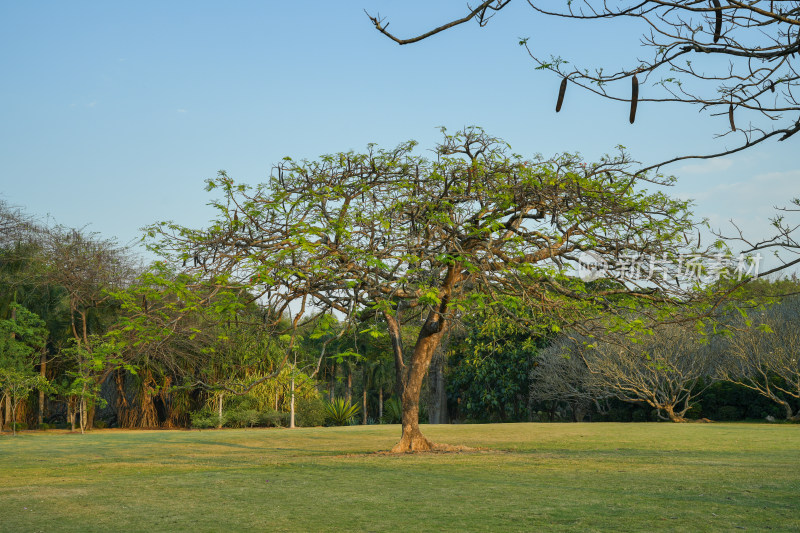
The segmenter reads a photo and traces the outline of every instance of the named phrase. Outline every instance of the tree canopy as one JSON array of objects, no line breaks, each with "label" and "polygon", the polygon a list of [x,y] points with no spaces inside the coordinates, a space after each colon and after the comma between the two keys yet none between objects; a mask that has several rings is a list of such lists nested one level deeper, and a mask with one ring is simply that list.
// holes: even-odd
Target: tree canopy
[{"label": "tree canopy", "polygon": [[[633,172],[626,152],[590,164],[571,154],[526,159],[511,152],[507,144],[475,127],[452,134],[445,133],[431,160],[414,153],[414,141],[387,150],[370,145],[365,153],[348,152],[324,156],[312,161],[282,160],[266,183],[255,186],[237,183],[224,172],[208,182],[208,190],[221,192],[223,197],[213,203],[219,214],[207,229],[190,229],[168,221],[150,226],[151,246],[168,261],[212,285],[244,288],[279,316],[292,315],[294,325],[329,313],[376,336],[390,336],[403,406],[403,435],[396,451],[428,449],[431,445],[418,429],[420,388],[433,354],[449,326],[466,310],[485,309],[536,328],[556,328],[601,311],[635,307],[638,302],[667,302],[690,294],[676,283],[688,234],[696,231],[686,203],[643,188],[670,185],[672,178]],[[587,283],[575,277],[581,254],[587,252],[606,266],[604,279]],[[414,324],[418,332],[413,348],[403,347],[401,325]],[[658,266],[645,277],[631,262],[657,259]]]}]

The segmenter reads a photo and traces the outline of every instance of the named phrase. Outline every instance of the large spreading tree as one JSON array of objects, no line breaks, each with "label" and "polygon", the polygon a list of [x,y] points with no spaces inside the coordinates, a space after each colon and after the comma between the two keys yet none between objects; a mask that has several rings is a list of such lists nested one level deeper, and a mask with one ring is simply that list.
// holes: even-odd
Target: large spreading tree
[{"label": "large spreading tree", "polygon": [[[220,193],[216,219],[206,229],[190,229],[167,221],[148,228],[153,249],[177,267],[214,286],[244,289],[279,316],[292,317],[291,324],[302,326],[301,316],[333,315],[341,322],[358,326],[358,331],[390,337],[402,403],[402,436],[394,451],[427,450],[432,446],[419,429],[419,400],[424,377],[443,336],[464,311],[484,310],[531,327],[553,329],[600,313],[624,315],[644,302],[655,311],[658,303],[683,298],[677,282],[685,239],[696,230],[685,201],[673,200],[661,191],[646,191],[671,183],[672,179],[632,171],[633,163],[624,152],[590,164],[573,155],[527,159],[513,154],[505,143],[474,127],[449,136],[447,132],[430,159],[414,153],[414,141],[386,150],[370,145],[365,153],[340,153],[309,161],[282,160],[267,182],[254,187],[236,182],[224,173],[208,181],[208,189]],[[586,281],[575,277],[577,263],[584,253],[603,266]],[[416,328],[415,345],[404,347],[402,329]]]}]

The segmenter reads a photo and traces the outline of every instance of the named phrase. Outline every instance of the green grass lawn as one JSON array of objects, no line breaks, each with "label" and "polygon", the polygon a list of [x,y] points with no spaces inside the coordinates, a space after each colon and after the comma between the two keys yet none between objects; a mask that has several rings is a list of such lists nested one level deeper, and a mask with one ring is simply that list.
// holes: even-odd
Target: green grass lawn
[{"label": "green grass lawn", "polygon": [[673,531],[800,530],[800,426],[747,424],[519,424],[424,426],[423,431],[434,441],[482,448],[479,452],[390,455],[373,453],[390,448],[399,436],[399,425],[336,428],[179,431],[143,431],[97,430],[83,436],[61,432],[30,432],[0,438],[0,531],[99,531],[446,531],[646,531],[655,529]]}]

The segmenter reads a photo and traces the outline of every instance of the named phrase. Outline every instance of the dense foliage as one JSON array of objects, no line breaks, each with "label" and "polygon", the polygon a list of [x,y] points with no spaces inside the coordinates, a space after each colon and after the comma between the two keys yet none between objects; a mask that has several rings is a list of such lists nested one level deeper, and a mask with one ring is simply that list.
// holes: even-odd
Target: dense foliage
[{"label": "dense foliage", "polygon": [[510,322],[491,318],[487,320],[472,320],[465,324],[466,333],[452,344],[449,350],[447,379],[449,404],[454,418],[469,421],[525,421],[529,419],[528,404],[530,374],[543,341]]}]

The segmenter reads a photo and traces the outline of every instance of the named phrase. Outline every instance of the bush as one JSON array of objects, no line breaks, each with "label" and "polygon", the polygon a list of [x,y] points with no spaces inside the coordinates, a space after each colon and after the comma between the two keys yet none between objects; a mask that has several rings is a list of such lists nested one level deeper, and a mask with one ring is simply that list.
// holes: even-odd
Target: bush
[{"label": "bush", "polygon": [[339,426],[348,425],[359,412],[360,411],[360,407],[345,401],[342,397],[329,402],[325,402],[326,419],[333,425]]},{"label": "bush", "polygon": [[254,409],[246,409],[241,408],[237,409],[227,410],[223,413],[224,423],[225,427],[235,428],[252,427],[258,424],[260,417],[260,413]]},{"label": "bush", "polygon": [[9,424],[9,429],[15,430],[17,431],[24,430],[28,429],[28,425],[26,423],[22,422],[13,422]]},{"label": "bush", "polygon": [[[191,424],[192,428],[202,429],[213,428],[217,427],[219,421],[217,413],[213,413],[206,411],[198,411],[190,414]],[[222,425],[225,425],[226,421],[223,413],[222,421]]]},{"label": "bush", "polygon": [[620,407],[616,407],[609,409],[606,416],[608,421],[615,422],[630,422],[632,419],[632,415],[631,410]]},{"label": "bush", "polygon": [[402,418],[402,408],[399,398],[393,397],[384,402],[384,406],[382,422],[388,424],[396,424],[401,422]]},{"label": "bush", "polygon": [[295,421],[297,426],[302,427],[313,427],[325,425],[326,411],[325,403],[322,399],[318,398],[301,398],[296,401],[295,410]]},{"label": "bush", "polygon": [[726,405],[719,408],[717,412],[717,418],[722,421],[733,421],[742,418],[742,414],[740,409],[738,407]]},{"label": "bush", "polygon": [[288,425],[289,413],[283,413],[273,410],[269,410],[264,412],[259,413],[259,419],[256,425],[263,427],[283,427]]},{"label": "bush", "polygon": [[93,423],[93,427],[99,429],[103,429],[108,427],[107,422],[102,420],[98,420]]},{"label": "bush", "polygon": [[39,423],[36,429],[41,430],[46,430],[53,429],[54,425],[46,423],[41,423],[40,425]]}]

